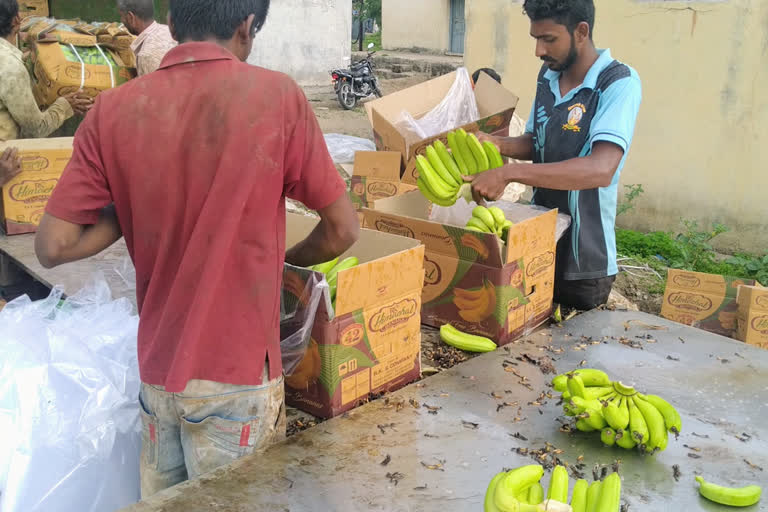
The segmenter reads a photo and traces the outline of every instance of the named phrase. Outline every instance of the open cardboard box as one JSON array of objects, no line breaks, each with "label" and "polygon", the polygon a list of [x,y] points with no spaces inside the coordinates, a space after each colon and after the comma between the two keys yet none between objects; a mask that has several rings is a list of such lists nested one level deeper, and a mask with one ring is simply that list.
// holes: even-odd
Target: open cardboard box
[{"label": "open cardboard box", "polygon": [[[418,175],[415,164],[416,156],[425,152],[427,146],[439,139],[447,144],[447,133],[461,127],[447,127],[443,133],[424,139],[417,139],[409,132],[400,130],[397,125],[404,110],[417,119],[429,112],[443,100],[456,79],[456,71],[364,104],[373,128],[376,146],[379,151],[395,151],[401,154],[403,169],[402,182],[415,186]],[[461,126],[468,132],[478,132],[508,134],[509,126],[519,98],[482,72],[474,90],[480,117],[478,121]]]},{"label": "open cardboard box", "polygon": [[[363,229],[357,243],[342,257],[355,256],[361,261],[359,266],[339,273],[335,313],[329,299],[321,301],[312,331],[309,349],[292,375],[286,378],[286,399],[288,404],[320,417],[331,418],[368,401],[369,395],[398,389],[420,378],[421,347],[420,313],[423,278],[424,245],[417,241],[385,233]],[[292,246],[307,236],[317,223],[316,219],[296,214],[287,214],[287,247]],[[284,272],[284,291],[300,296],[312,271],[296,268]]]},{"label": "open cardboard box", "polygon": [[22,163],[22,172],[3,187],[0,196],[0,225],[7,235],[11,235],[35,232],[53,190],[72,155],[73,149],[73,137],[61,138],[25,139],[0,142],[0,154],[8,147],[18,147]]},{"label": "open cardboard box", "polygon": [[662,305],[661,316],[667,319],[725,336],[733,338],[736,332],[738,308],[736,299],[740,286],[754,286],[757,281],[725,276],[674,269],[670,269]]},{"label": "open cardboard box", "polygon": [[400,167],[402,156],[399,152],[385,151],[360,151],[355,154],[355,159],[350,188],[352,201],[358,209],[370,206],[374,201],[406,193],[418,189],[415,185],[403,183],[401,179]]},{"label": "open cardboard box", "polygon": [[422,323],[436,327],[449,323],[462,331],[489,337],[501,345],[514,341],[543,323],[551,315],[555,270],[557,211],[509,203],[496,203],[515,224],[510,230],[506,241],[495,235],[475,232],[462,227],[468,218],[461,223],[448,224],[431,220],[432,205],[418,191],[374,202],[373,208],[363,208],[367,224],[373,229],[417,239],[423,242],[426,248],[424,263],[425,279],[422,297]]},{"label": "open cardboard box", "polygon": [[738,308],[737,319],[737,327],[736,338],[748,344],[756,346],[764,349],[768,349],[768,289],[758,286],[745,286],[739,286],[737,297],[737,304]]}]

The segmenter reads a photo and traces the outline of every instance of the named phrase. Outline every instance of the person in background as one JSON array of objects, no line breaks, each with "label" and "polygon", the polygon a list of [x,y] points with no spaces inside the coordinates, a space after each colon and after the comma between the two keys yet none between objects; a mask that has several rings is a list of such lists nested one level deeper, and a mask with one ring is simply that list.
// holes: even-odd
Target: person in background
[{"label": "person in background", "polygon": [[48,136],[60,127],[64,122],[75,114],[84,115],[93,104],[93,100],[79,91],[59,98],[43,112],[39,108],[32,92],[31,78],[23,61],[22,52],[14,45],[21,22],[17,0],[0,0],[0,141],[24,138],[40,138]]},{"label": "person in background", "polygon": [[480,73],[484,73],[495,80],[497,83],[501,84],[502,80],[501,76],[492,68],[480,68],[473,73],[471,77],[472,79],[473,89],[480,77]]},{"label": "person in background", "polygon": [[595,8],[593,0],[525,0],[523,7],[531,22],[531,34],[536,41],[536,54],[544,63],[537,79],[538,89],[525,132],[522,136],[505,138],[480,135],[481,140],[490,140],[500,148],[502,154],[520,160],[532,160],[533,164],[515,163],[468,178],[472,183],[475,200],[499,198],[509,183],[515,182],[534,186],[533,203],[569,214],[573,220],[570,231],[558,243],[554,297],[555,303],[587,311],[607,302],[618,270],[615,237],[615,221],[619,178],[631,145],[642,96],[641,80],[635,70],[613,58],[609,49],[597,49],[593,41]]},{"label": "person in background", "polygon": [[132,44],[131,48],[137,58],[137,69],[139,77],[157,70],[166,54],[177,45],[171,34],[168,26],[155,21],[154,0],[118,0],[117,4],[122,22],[131,34],[138,37]]},{"label": "person in background", "polygon": [[0,188],[1,188],[21,172],[21,161],[18,155],[18,152],[16,148],[6,148],[0,156]]},{"label": "person in background", "polygon": [[[143,498],[284,439],[286,426],[279,323],[283,262],[305,267],[334,259],[352,246],[359,236],[358,217],[346,192],[346,185],[332,161],[313,110],[299,86],[286,75],[244,63],[267,16],[270,0],[170,0],[170,28],[180,44],[165,56],[159,70],[101,94],[75,136],[73,155],[48,203],[36,236],[36,252],[41,264],[48,268],[95,255],[124,236],[136,273],[139,314],[138,348],[143,445],[140,466]],[[295,199],[319,213],[319,222],[306,239],[286,251],[286,198]]]}]

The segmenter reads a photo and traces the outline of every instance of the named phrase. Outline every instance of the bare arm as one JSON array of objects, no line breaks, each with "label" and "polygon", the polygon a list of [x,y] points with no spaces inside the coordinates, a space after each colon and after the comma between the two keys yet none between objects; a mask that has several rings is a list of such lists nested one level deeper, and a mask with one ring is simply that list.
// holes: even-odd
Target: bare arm
[{"label": "bare arm", "polygon": [[512,181],[535,187],[557,190],[586,190],[610,185],[624,153],[622,148],[610,142],[595,142],[591,155],[567,160],[562,162],[541,164],[513,164],[465,178],[472,182],[473,194],[476,200],[481,198],[496,200],[502,196],[505,188]]},{"label": "bare arm", "polygon": [[94,256],[109,247],[122,237],[122,232],[113,205],[104,208],[102,215],[96,224],[87,226],[71,223],[57,218],[47,213],[43,217],[35,238],[35,250],[39,261],[46,268],[52,268],[60,265]]},{"label": "bare arm", "polygon": [[339,256],[351,247],[358,240],[360,227],[357,215],[347,194],[343,194],[340,198],[329,206],[318,211],[321,221],[309,235],[308,237],[286,252],[286,262],[293,265],[304,267],[329,261]]}]

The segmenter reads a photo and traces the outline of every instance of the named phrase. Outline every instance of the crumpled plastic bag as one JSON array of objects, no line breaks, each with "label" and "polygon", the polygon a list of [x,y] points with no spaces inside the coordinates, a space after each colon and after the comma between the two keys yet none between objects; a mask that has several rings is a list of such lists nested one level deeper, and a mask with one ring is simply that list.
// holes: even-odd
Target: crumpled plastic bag
[{"label": "crumpled plastic bag", "polygon": [[376,147],[374,143],[367,139],[346,135],[331,133],[324,136],[328,150],[335,164],[346,164],[353,163],[356,151],[376,151]]},{"label": "crumpled plastic bag", "polygon": [[280,320],[282,364],[285,376],[291,376],[304,357],[310,342],[312,330],[320,302],[325,297],[329,297],[329,287],[327,282],[321,274],[302,268],[293,266],[288,263],[284,264],[283,285],[281,296],[281,316]]},{"label": "crumpled plastic bag", "polygon": [[63,301],[61,289],[54,289],[46,300],[34,302],[25,296],[9,303],[0,313],[0,445],[0,509],[4,512],[39,512],[57,510],[76,510],[80,512],[110,512],[139,501],[139,457],[141,440],[138,396],[140,385],[137,355],[138,316],[133,313],[133,306],[128,299],[111,300],[110,288],[102,276],[97,276],[85,289]]},{"label": "crumpled plastic bag", "polygon": [[403,111],[399,120],[395,123],[398,129],[413,134],[411,138],[418,140],[425,139],[476,121],[480,118],[470,76],[466,68],[462,67],[457,69],[454,83],[445,97],[436,107],[419,119],[415,119],[411,113]]}]

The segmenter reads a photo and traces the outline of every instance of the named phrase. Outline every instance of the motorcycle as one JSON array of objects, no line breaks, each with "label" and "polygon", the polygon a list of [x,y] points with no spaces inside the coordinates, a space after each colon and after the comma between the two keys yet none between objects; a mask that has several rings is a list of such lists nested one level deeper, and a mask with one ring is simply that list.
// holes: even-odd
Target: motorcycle
[{"label": "motorcycle", "polygon": [[348,69],[337,69],[330,72],[332,77],[334,87],[334,91],[337,96],[339,102],[344,109],[351,110],[355,108],[359,99],[363,99],[373,95],[379,98],[383,96],[379,88],[378,78],[374,74],[375,65],[372,60],[372,56],[377,52],[370,50],[375,46],[371,42],[368,46],[368,53],[367,57],[355,63]]}]

